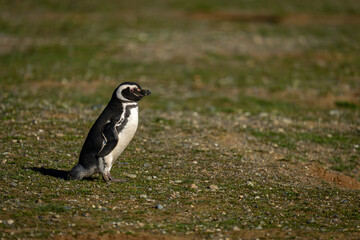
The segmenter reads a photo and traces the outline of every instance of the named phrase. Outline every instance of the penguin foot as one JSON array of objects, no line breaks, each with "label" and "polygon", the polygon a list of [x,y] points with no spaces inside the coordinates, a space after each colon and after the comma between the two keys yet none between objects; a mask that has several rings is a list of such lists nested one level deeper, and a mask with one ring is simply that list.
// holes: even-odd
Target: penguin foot
[{"label": "penguin foot", "polygon": [[104,173],[103,175],[103,179],[108,183],[114,182],[119,183],[126,182],[129,180],[123,179],[117,179],[113,177],[110,173]]}]

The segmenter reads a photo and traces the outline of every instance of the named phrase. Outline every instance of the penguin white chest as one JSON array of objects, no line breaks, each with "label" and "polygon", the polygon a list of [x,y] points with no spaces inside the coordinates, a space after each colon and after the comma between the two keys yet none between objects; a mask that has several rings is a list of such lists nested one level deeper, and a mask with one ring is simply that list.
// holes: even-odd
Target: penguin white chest
[{"label": "penguin white chest", "polygon": [[130,142],[134,136],[137,130],[138,124],[138,109],[137,105],[135,106],[131,106],[128,110],[124,112],[124,117],[120,120],[119,124],[120,126],[123,124],[122,128],[119,129],[118,134],[118,142],[115,148],[112,153],[112,156],[113,160],[117,159],[122,152],[123,152]]}]

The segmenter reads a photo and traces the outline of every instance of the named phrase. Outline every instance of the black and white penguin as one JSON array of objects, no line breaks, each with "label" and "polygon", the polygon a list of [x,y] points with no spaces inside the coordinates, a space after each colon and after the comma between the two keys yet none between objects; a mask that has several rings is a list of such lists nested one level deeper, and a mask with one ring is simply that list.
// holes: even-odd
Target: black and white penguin
[{"label": "black and white penguin", "polygon": [[116,88],[109,103],[95,122],[91,128],[81,150],[78,163],[68,174],[68,179],[81,179],[85,177],[88,177],[96,173],[100,173],[105,181],[118,181],[111,176],[110,171],[114,162],[124,150],[130,142],[136,132],[138,125],[138,103],[143,97],[151,94],[149,90],[142,89],[137,83],[131,82],[124,82]]}]

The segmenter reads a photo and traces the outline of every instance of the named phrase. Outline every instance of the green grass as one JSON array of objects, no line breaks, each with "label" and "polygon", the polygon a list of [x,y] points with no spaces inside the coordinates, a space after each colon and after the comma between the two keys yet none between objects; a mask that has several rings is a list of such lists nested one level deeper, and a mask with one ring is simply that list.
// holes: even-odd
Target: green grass
[{"label": "green grass", "polygon": [[[291,2],[283,0],[269,1],[200,1],[184,2],[175,0],[150,2],[142,0],[130,1],[14,1],[0,0],[0,163],[0,238],[56,238],[61,234],[70,237],[85,233],[118,239],[128,235],[135,239],[164,237],[229,239],[271,238],[278,239],[298,237],[352,239],[359,238],[358,184],[360,180],[359,89],[359,50],[360,32],[355,30],[360,21],[360,4],[355,0],[338,1],[330,0]],[[79,181],[67,181],[62,179],[76,162],[87,132],[109,100],[114,89],[123,81],[134,81],[151,90],[152,95],[141,100],[139,129],[131,144],[113,166],[112,175],[130,180],[121,184],[107,184],[98,176]],[[337,174],[333,181],[313,172],[318,168]],[[277,21],[260,19],[265,15]],[[209,185],[216,185],[219,189],[211,190]],[[137,178],[128,178],[131,173]],[[160,204],[164,209],[155,209]]]}]

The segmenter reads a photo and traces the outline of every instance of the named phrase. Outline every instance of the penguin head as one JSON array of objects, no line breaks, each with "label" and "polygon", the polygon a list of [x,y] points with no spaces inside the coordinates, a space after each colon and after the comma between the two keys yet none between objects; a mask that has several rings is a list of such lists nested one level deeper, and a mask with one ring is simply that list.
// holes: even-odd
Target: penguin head
[{"label": "penguin head", "polygon": [[126,101],[124,102],[131,101],[136,101],[134,102],[140,101],[143,97],[151,94],[152,93],[148,90],[145,90],[141,88],[139,84],[132,82],[125,82],[121,84],[118,87],[114,92],[115,97],[121,101]]}]

